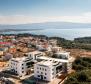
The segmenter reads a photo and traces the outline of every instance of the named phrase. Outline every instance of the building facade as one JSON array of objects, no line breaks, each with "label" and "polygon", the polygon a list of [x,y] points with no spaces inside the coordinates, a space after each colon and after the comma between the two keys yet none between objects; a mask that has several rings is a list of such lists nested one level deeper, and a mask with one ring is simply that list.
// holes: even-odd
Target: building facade
[{"label": "building facade", "polygon": [[44,53],[39,51],[33,51],[35,52],[30,52],[28,53],[28,57],[32,59],[33,60],[37,60],[39,56],[40,57],[44,55]]},{"label": "building facade", "polygon": [[48,81],[52,81],[58,74],[58,73],[62,72],[62,63],[54,61],[55,62],[51,61],[40,61],[42,62],[38,62],[38,63],[34,65],[34,77],[42,80]]},{"label": "building facade", "polygon": [[9,66],[11,70],[11,71],[20,76],[23,76],[29,73],[30,69],[32,66],[32,62],[30,58],[26,57],[21,57],[23,58],[12,58],[10,61]]}]

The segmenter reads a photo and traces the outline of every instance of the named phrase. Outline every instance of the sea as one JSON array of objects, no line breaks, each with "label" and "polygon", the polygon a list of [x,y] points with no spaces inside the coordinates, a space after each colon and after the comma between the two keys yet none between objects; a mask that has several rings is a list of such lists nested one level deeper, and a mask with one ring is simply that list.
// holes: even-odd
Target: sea
[{"label": "sea", "polygon": [[52,29],[48,28],[46,29],[41,29],[37,30],[39,29],[31,30],[31,29],[27,31],[12,31],[2,32],[2,34],[19,34],[28,33],[38,35],[45,35],[51,37],[60,37],[64,38],[68,40],[74,40],[74,38],[85,37],[90,37],[91,35],[91,28],[68,28],[66,29],[67,28],[63,29],[65,28],[61,29],[63,28],[59,29],[50,28]]}]

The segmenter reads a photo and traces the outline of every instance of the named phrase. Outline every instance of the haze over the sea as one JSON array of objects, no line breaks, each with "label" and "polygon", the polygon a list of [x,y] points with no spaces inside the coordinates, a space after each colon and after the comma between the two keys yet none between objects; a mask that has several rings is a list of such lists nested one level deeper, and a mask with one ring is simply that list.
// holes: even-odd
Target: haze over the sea
[{"label": "haze over the sea", "polygon": [[[50,36],[58,36],[63,37],[67,39],[73,39],[77,37],[80,37],[91,36],[91,4],[91,0],[0,0],[0,33],[27,33],[42,34]],[[25,28],[26,30],[26,31],[24,30]]]}]

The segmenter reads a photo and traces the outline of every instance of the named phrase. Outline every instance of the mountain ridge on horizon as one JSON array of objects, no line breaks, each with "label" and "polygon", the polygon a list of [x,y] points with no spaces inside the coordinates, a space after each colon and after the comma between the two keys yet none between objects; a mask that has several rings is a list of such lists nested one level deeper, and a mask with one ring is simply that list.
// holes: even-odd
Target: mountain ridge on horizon
[{"label": "mountain ridge on horizon", "polygon": [[50,28],[54,28],[58,29],[61,28],[59,29],[63,28],[61,29],[65,28],[63,29],[67,28],[65,29],[70,28],[91,28],[91,23],[79,23],[65,22],[45,22],[43,23],[35,23],[21,24],[11,25],[7,24],[3,25],[5,24],[0,24],[0,30],[7,29],[41,29]]}]

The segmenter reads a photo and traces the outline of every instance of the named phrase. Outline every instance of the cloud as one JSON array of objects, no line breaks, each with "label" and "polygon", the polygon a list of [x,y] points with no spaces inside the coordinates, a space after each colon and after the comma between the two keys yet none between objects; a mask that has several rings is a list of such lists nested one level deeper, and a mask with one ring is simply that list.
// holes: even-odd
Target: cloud
[{"label": "cloud", "polygon": [[6,16],[1,15],[0,18],[0,24],[12,24],[10,25],[15,24],[23,24],[32,23],[36,23],[49,22],[55,22],[59,21],[63,22],[67,22],[80,23],[91,23],[91,12],[86,12],[88,13],[83,13],[82,15],[76,16],[58,16],[44,17],[34,17],[22,15],[18,15]]},{"label": "cloud", "polygon": [[83,14],[83,15],[87,17],[91,17],[91,12],[87,12]]},{"label": "cloud", "polygon": [[0,24],[22,24],[31,23],[32,22],[32,18],[30,17],[25,16],[21,15],[16,15],[12,16],[0,16]]}]

